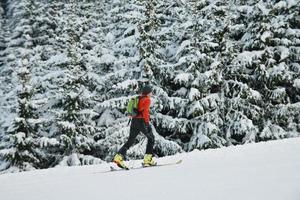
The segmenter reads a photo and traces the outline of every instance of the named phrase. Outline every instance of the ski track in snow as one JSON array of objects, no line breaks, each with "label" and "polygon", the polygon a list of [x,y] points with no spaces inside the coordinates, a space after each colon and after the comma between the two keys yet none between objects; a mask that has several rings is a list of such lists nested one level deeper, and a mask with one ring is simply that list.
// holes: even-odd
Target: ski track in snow
[{"label": "ski track in snow", "polygon": [[[112,200],[120,199],[125,200],[151,200],[155,199],[170,200],[263,200],[300,200],[300,138],[266,142],[202,151],[195,150],[193,152],[157,159],[160,164],[183,159],[183,163],[179,165],[166,166],[127,171],[120,171],[108,173],[97,173],[109,170],[110,164],[76,167],[64,167],[11,174],[0,175],[0,200],[81,200],[85,199]],[[128,161],[128,165],[140,166],[141,161]]]}]

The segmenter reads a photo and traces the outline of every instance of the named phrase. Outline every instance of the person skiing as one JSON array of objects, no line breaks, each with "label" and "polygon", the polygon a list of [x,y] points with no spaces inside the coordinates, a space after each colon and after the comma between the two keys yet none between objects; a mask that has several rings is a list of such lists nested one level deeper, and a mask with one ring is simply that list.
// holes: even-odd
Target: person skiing
[{"label": "person skiing", "polygon": [[132,119],[130,127],[130,132],[129,137],[126,143],[123,145],[115,156],[113,160],[120,168],[128,169],[124,163],[124,159],[126,154],[126,152],[133,144],[137,135],[141,132],[146,136],[148,140],[146,149],[146,153],[144,157],[143,166],[147,167],[148,166],[153,166],[157,164],[153,159],[154,136],[151,130],[150,123],[149,125],[150,119],[150,110],[151,98],[152,88],[148,85],[147,85],[143,87],[141,96],[138,97],[138,111],[136,116],[132,117]]}]

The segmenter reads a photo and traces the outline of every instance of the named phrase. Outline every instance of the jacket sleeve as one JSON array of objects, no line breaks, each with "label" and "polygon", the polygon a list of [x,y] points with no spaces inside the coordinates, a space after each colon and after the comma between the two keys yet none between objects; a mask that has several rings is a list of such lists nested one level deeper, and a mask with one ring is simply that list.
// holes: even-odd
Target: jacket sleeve
[{"label": "jacket sleeve", "polygon": [[143,116],[145,120],[145,123],[148,125],[150,121],[150,106],[151,102],[150,98],[146,98],[144,104],[143,109],[144,107]]}]

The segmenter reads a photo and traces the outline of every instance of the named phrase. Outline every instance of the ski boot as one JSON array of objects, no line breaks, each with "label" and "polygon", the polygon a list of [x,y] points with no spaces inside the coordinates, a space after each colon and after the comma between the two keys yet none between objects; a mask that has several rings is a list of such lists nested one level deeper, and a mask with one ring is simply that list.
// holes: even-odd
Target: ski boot
[{"label": "ski boot", "polygon": [[116,154],[114,158],[113,162],[117,164],[117,166],[123,169],[129,170],[127,169],[129,169],[125,164],[123,160],[123,156],[120,154]]},{"label": "ski boot", "polygon": [[144,162],[142,164],[144,167],[148,167],[155,166],[158,164],[151,158],[153,158],[152,154],[145,154],[144,158]]}]

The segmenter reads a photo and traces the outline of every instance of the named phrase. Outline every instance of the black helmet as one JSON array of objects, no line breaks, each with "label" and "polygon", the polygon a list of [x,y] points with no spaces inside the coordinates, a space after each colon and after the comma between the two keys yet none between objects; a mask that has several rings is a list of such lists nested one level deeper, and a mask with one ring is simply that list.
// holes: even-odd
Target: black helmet
[{"label": "black helmet", "polygon": [[145,95],[146,95],[152,92],[152,87],[149,85],[145,85],[142,90],[142,94]]}]

